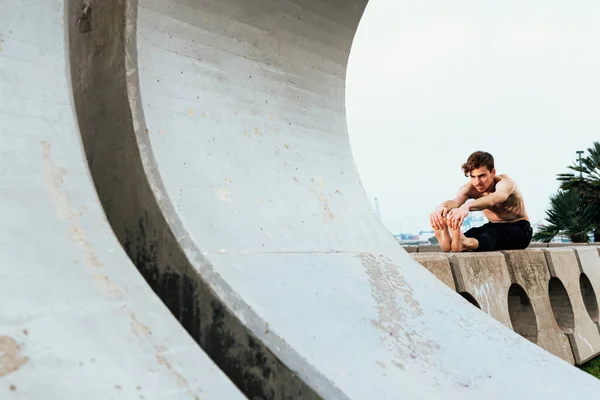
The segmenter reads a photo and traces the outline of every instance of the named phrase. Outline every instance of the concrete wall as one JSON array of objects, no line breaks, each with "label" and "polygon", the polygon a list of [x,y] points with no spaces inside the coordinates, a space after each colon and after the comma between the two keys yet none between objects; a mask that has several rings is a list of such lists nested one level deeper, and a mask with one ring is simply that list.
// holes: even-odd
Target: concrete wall
[{"label": "concrete wall", "polygon": [[[592,243],[588,244],[584,243],[539,243],[531,243],[528,247],[529,249],[534,248],[542,248],[567,247],[592,246],[600,246],[600,243]],[[432,252],[434,253],[442,251],[439,245],[419,245],[415,246],[402,246],[408,253],[428,253]]]},{"label": "concrete wall", "polygon": [[412,253],[414,258],[449,287],[462,295],[466,300],[509,328],[558,357],[572,364],[581,365],[600,354],[599,312],[598,305],[600,290],[600,246],[571,246],[555,248],[543,248],[495,252],[467,253]]},{"label": "concrete wall", "polygon": [[89,21],[89,14],[78,6],[71,10],[61,1],[39,1],[1,0],[0,5],[0,386],[0,400],[123,399],[219,400],[247,398],[194,341],[146,282],[124,251],[106,219],[89,173],[73,108],[69,69],[67,29],[71,25],[65,16],[74,11],[73,20]]}]

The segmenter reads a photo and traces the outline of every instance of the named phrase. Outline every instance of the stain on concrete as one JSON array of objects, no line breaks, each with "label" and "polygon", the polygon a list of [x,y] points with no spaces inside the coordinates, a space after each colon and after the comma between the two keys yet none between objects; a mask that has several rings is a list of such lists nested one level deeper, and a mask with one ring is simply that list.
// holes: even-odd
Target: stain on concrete
[{"label": "stain on concrete", "polygon": [[317,198],[317,199],[323,203],[323,217],[325,221],[329,221],[334,220],[335,216],[331,211],[330,207],[329,207],[327,198],[325,196],[322,192],[317,192],[311,188],[311,192],[313,192]]},{"label": "stain on concrete", "polygon": [[17,343],[15,339],[9,336],[0,336],[0,377],[5,376],[18,370],[29,361],[29,358],[21,354],[21,346]]},{"label": "stain on concrete", "polygon": [[80,33],[88,33],[92,31],[92,0],[84,0],[81,6],[81,9],[78,16],[77,21],[77,26]]},{"label": "stain on concrete", "polygon": [[94,274],[93,278],[96,284],[105,292],[113,296],[122,296],[122,290],[104,274],[98,272]]},{"label": "stain on concrete", "polygon": [[155,346],[156,352],[156,358],[159,363],[167,368],[167,369],[176,380],[178,385],[183,388],[187,390],[194,400],[200,400],[200,398],[191,388],[188,381],[177,371],[173,367],[164,355],[165,349],[163,346]]},{"label": "stain on concrete", "polygon": [[[413,290],[403,277],[398,266],[394,264],[384,256],[364,253],[360,257],[370,283],[372,296],[376,304],[378,318],[370,322],[381,332],[381,340],[392,344],[396,349],[396,353],[399,359],[408,359],[427,358],[441,348],[437,342],[422,337],[420,332],[408,329],[405,324],[408,312],[413,320],[420,320],[423,316],[423,312],[419,304],[413,297]],[[408,307],[401,307],[398,302],[403,301]]]},{"label": "stain on concrete", "polygon": [[400,370],[404,370],[404,365],[396,361],[392,361],[392,362],[396,368]]},{"label": "stain on concrete", "polygon": [[230,189],[226,188],[219,188],[217,191],[217,196],[218,196],[220,200],[227,202],[231,202],[231,193]]},{"label": "stain on concrete", "polygon": [[148,336],[152,334],[152,332],[150,328],[138,320],[132,310],[131,312],[131,309],[128,313],[129,315],[132,333],[133,332],[136,336],[141,337]]},{"label": "stain on concrete", "polygon": [[[51,159],[51,144],[46,141],[42,141],[45,174],[48,191],[55,205],[56,212],[59,218],[68,222],[68,227],[69,233],[72,239],[81,249],[86,257],[86,266],[96,269],[104,267],[97,257],[83,230],[79,224],[79,217],[82,215],[77,211],[72,203],[69,194],[62,187],[67,171],[55,165]],[[96,282],[100,283],[101,287],[110,293],[120,295],[121,291],[109,278],[101,274],[97,274],[94,278]]]}]

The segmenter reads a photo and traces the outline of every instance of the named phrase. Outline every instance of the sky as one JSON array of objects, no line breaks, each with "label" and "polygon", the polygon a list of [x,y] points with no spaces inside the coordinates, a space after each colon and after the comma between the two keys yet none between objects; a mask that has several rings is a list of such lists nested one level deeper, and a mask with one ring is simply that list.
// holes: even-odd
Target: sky
[{"label": "sky", "polygon": [[362,183],[373,205],[376,196],[383,222],[392,233],[429,230],[429,215],[438,204],[454,197],[459,186],[468,182],[460,166],[474,150],[489,151],[495,158],[497,172],[511,175],[524,195],[532,223],[543,222],[550,197],[560,187],[555,174],[570,171],[566,168],[577,160],[576,150],[587,150],[595,140],[600,140],[600,1],[594,0],[532,0],[526,3],[515,0],[493,1],[443,0],[371,0],[362,19],[352,47],[347,73],[346,104],[349,134],[353,153]]}]

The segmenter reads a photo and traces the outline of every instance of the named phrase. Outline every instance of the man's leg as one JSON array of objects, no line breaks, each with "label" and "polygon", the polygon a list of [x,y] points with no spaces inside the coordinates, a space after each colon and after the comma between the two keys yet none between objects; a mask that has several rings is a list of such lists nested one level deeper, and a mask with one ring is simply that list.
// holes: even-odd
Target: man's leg
[{"label": "man's leg", "polygon": [[456,230],[452,230],[451,250],[454,252],[471,251],[479,249],[479,242],[477,238],[473,237],[468,237],[463,234],[460,228]]},{"label": "man's leg", "polygon": [[530,223],[527,221],[518,221],[520,222],[499,224],[497,228],[498,234],[498,241],[497,246],[498,250],[508,250],[525,249],[530,244],[532,233],[532,229]]},{"label": "man's leg", "polygon": [[479,227],[471,228],[463,234],[460,229],[455,230],[451,230],[452,235],[451,250],[454,252],[469,251],[491,251],[496,247],[497,241],[497,235],[493,225],[488,223]]}]

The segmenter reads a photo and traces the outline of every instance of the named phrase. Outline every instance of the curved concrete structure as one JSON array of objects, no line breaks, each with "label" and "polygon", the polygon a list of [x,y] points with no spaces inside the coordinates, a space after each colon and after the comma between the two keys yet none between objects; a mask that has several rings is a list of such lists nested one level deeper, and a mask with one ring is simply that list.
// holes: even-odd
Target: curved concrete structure
[{"label": "curved concrete structure", "polygon": [[[379,222],[369,204],[356,174],[345,126],[344,95],[345,70],[352,40],[366,1],[185,0],[95,1],[70,1],[66,14],[69,48],[64,52],[70,64],[74,105],[92,177],[113,231],[150,285],[206,352],[249,398],[271,399],[456,398],[508,398],[530,393],[549,399],[596,394],[600,383],[473,308],[409,256]],[[2,4],[15,31],[36,35],[25,42],[49,44],[53,64],[39,63],[34,70],[43,74],[52,105],[67,105],[60,115],[72,123],[66,131],[43,130],[65,148],[62,160],[82,176],[73,181],[85,186],[68,95],[65,60],[58,56],[62,51],[62,1],[32,11],[11,0]],[[4,273],[14,279],[13,287],[22,281],[43,283],[39,270],[53,264],[51,257],[70,254],[46,246],[60,238],[60,222],[29,214],[52,209],[42,181],[26,184],[20,179],[13,185],[32,192],[39,203],[29,206],[10,197],[12,243],[32,242],[15,227],[35,218],[47,221],[41,247],[29,251],[38,267],[25,278],[13,269]],[[87,321],[71,322],[77,329],[56,325],[49,341],[68,329],[71,344],[93,339],[95,351],[104,354],[98,329],[84,330]],[[206,364],[200,348],[186,347],[186,360],[200,364],[181,367],[178,373],[205,379],[227,391],[225,383],[203,373]],[[148,367],[133,363],[137,348],[129,333],[115,331],[112,341],[131,343],[107,367],[128,359],[132,370],[144,375]],[[156,300],[146,294],[143,300],[122,299],[117,313],[134,306],[158,319]],[[148,292],[118,259],[113,275],[139,290]],[[74,190],[73,198],[93,208],[95,199],[89,188],[80,189],[65,180],[62,187]],[[93,250],[119,254],[110,235],[100,233]],[[18,142],[8,148],[36,148],[38,137],[16,138],[10,130],[1,136]],[[157,371],[152,384],[167,388],[173,377],[168,371]],[[64,289],[82,290],[70,271],[62,274]],[[103,381],[84,387],[88,392],[105,399]],[[16,312],[29,313],[35,307],[23,296]],[[84,259],[91,252],[74,228]],[[90,212],[88,232],[102,232]],[[52,295],[38,289],[39,300],[51,305]],[[44,11],[51,16],[48,34],[40,17]],[[11,111],[8,96],[3,95],[3,115]],[[61,172],[50,172],[50,182],[60,182]],[[90,322],[119,321],[94,315]],[[67,210],[67,221],[81,217]],[[188,396],[188,392],[178,391],[171,396]],[[71,354],[84,354],[74,345]],[[66,370],[55,368],[53,378]],[[17,168],[26,172],[30,163]],[[49,158],[57,166],[61,158]],[[39,376],[30,370],[32,382]],[[60,193],[53,196],[62,205]]]},{"label": "curved concrete structure", "polygon": [[347,137],[344,110],[344,79],[350,44],[366,3],[333,1],[171,1],[144,0],[120,4],[94,3],[90,30],[84,24],[71,31],[72,57],[77,111],[95,183],[117,236],[158,294],[214,360],[250,398],[384,398],[403,393],[405,397],[447,397],[515,396],[531,390],[552,399],[597,391],[597,381],[576,370],[471,307],[417,264],[378,222],[359,183]]},{"label": "curved concrete structure", "polygon": [[59,1],[27,2],[3,0],[0,4],[0,168],[2,172],[0,194],[0,398],[4,400],[19,399],[240,399],[244,397],[198,346],[146,284],[115,238],[105,218],[90,178],[73,109],[68,69],[64,4]]}]

